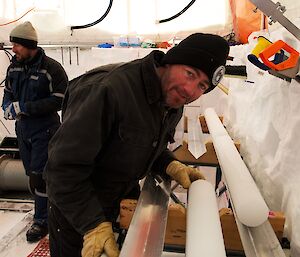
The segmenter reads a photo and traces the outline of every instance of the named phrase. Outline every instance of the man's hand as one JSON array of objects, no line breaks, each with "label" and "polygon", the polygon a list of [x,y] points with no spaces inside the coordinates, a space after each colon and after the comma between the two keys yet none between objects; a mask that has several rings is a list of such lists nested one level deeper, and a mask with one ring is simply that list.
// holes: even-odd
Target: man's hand
[{"label": "man's hand", "polygon": [[4,118],[8,120],[13,120],[17,118],[17,116],[22,115],[29,115],[26,113],[26,109],[25,105],[18,102],[11,102],[13,103],[9,104],[7,108],[5,108],[4,114]]},{"label": "man's hand", "polygon": [[95,228],[87,232],[84,236],[83,248],[81,253],[83,257],[100,257],[102,253],[107,253],[105,254],[109,257],[118,257],[119,255],[119,251],[117,246],[112,228],[112,226],[111,222],[105,222],[101,223]]},{"label": "man's hand", "polygon": [[14,120],[15,118],[11,112],[12,107],[12,103],[11,103],[5,108],[4,113],[4,118],[7,120]]},{"label": "man's hand", "polygon": [[205,181],[205,177],[201,174],[201,172],[194,168],[188,166],[178,161],[174,160],[167,167],[166,172],[169,176],[180,184],[185,188],[188,189],[192,182],[199,179],[204,179]]}]

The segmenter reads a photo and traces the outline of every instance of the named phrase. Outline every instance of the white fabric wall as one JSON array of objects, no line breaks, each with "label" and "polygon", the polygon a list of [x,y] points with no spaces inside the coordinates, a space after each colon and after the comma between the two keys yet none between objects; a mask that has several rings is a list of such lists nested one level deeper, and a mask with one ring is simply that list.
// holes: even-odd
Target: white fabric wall
[{"label": "white fabric wall", "polygon": [[[300,111],[300,84],[294,80],[290,83],[275,77],[257,68],[251,63],[246,61],[247,54],[253,49],[256,43],[253,37],[257,36],[261,33],[252,33],[249,45],[237,46],[231,47],[230,55],[237,56],[237,61],[242,62],[240,58],[243,58],[247,66],[247,80],[254,82],[252,83],[237,79],[230,79],[223,83],[230,87],[228,98],[228,102],[225,114],[225,118],[227,128],[233,138],[240,140],[241,144],[241,152],[246,163],[271,210],[279,210],[284,212],[286,216],[286,224],[285,235],[291,240],[292,254],[293,257],[300,256],[300,225],[299,221],[300,211],[300,203],[298,197],[300,193],[300,160]],[[267,32],[262,34],[274,42],[282,38],[300,52],[300,42],[283,28],[280,28],[269,35]]]},{"label": "white fabric wall", "polygon": [[[241,141],[241,151],[244,159],[271,210],[282,210],[286,216],[286,235],[291,241],[293,257],[300,257],[300,223],[298,222],[300,214],[299,190],[300,178],[300,146],[300,84],[294,81],[289,83],[259,70],[246,60],[247,55],[255,45],[254,39],[247,45],[231,47],[230,55],[235,57],[233,65],[247,65],[248,80],[253,82],[246,82],[242,79],[232,78],[224,78],[222,83],[229,88],[229,96],[225,95],[222,91],[217,88],[210,93],[202,97],[187,107],[190,111],[202,113],[206,107],[214,107],[219,115],[224,115],[227,128],[232,137]],[[98,29],[92,28],[85,31],[78,31],[71,36],[68,29],[65,18],[61,21],[62,14],[55,11],[57,6],[49,6],[49,12],[44,15],[36,13],[32,20],[39,30],[39,35],[44,42],[74,42],[102,40],[111,39],[114,34],[129,33],[134,26],[126,24],[128,20],[127,13],[123,19],[127,21],[125,26],[123,22],[118,23],[120,31],[110,31],[110,23],[103,23],[104,29],[101,25]],[[64,66],[71,79],[92,68],[108,63],[131,60],[145,55],[152,49],[104,49],[80,50],[78,62],[75,48],[71,48],[71,52],[65,47],[64,52]],[[282,39],[292,45],[296,50],[300,51],[300,43],[296,39],[277,23],[269,28],[271,29],[263,34],[273,41]],[[281,1],[287,8],[286,14],[300,27],[300,2],[292,0]],[[0,0],[1,22],[12,19],[21,14],[21,11],[13,16],[5,16],[8,9],[12,9],[11,0]],[[0,50],[0,82],[4,79],[6,68],[9,64],[4,52]],[[0,42],[6,42],[10,31],[16,24],[0,27]],[[116,0],[111,15],[117,15],[122,8],[125,1]],[[47,54],[62,62],[61,49],[56,50],[46,50]],[[202,3],[198,8],[200,17],[204,11],[210,13]],[[37,17],[43,15],[45,23],[49,24],[50,32]],[[156,12],[159,18],[167,17],[169,13]],[[168,35],[181,35],[182,31],[172,32]],[[72,5],[74,1],[65,1],[66,5]],[[161,30],[157,30],[157,34],[152,34],[153,38],[159,35]],[[70,9],[68,6],[65,17],[68,17]],[[90,13],[83,8],[82,13]],[[92,21],[96,17],[90,14]],[[59,4],[58,0],[53,3]],[[193,32],[198,30],[194,27]]]},{"label": "white fabric wall", "polygon": [[[62,64],[70,80],[80,75],[89,70],[99,66],[108,64],[113,63],[130,61],[138,58],[142,58],[154,49],[132,48],[115,48],[107,49],[103,48],[81,49],[78,50],[78,54],[77,56],[76,48],[72,47],[73,48],[53,49],[44,49],[47,55],[53,58]],[[15,136],[15,130],[14,121],[4,119],[2,114],[0,112],[0,143],[4,137],[9,136]],[[8,68],[9,63],[8,59],[4,53],[4,51],[0,51],[0,81],[3,81],[5,77],[7,66]],[[2,103],[3,92],[4,86],[4,82],[0,88],[0,98]],[[162,51],[167,51],[164,49],[159,49]],[[63,59],[62,56],[62,50],[63,52]]]},{"label": "white fabric wall", "polygon": [[30,0],[26,1],[18,0],[0,0],[0,24],[5,23],[18,18],[33,6],[35,9],[22,18],[19,22],[0,27],[0,41],[7,42],[9,33],[15,25],[26,20],[30,20],[37,29],[41,44],[57,43],[84,42],[113,42],[113,37],[123,35],[138,35],[144,38],[149,38],[153,40],[160,40],[164,41],[169,40],[175,36],[184,37],[194,31],[209,31],[222,34],[228,34],[231,30],[231,21],[229,8],[229,4],[227,0],[210,0],[204,5],[202,1],[197,1],[185,12],[179,17],[167,23],[157,24],[157,20],[168,18],[182,10],[190,1],[180,1],[166,0],[162,1],[134,0],[114,0],[112,6],[111,10],[106,18],[100,23],[92,27],[86,29],[74,30],[72,36],[70,28],[71,26],[88,24],[98,20],[105,12],[109,4],[109,0],[102,1],[94,0],[79,1],[63,0],[46,1],[42,0]]}]

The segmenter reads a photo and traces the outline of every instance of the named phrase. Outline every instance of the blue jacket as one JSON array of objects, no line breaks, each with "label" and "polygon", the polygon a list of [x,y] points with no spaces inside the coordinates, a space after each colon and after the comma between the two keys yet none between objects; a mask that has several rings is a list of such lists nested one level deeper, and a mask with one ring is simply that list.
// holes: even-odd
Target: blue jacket
[{"label": "blue jacket", "polygon": [[57,113],[61,108],[62,102],[68,83],[68,78],[62,66],[57,61],[45,55],[44,50],[38,47],[38,53],[31,60],[23,62],[18,62],[14,55],[11,65],[8,67],[3,99],[2,105],[3,111],[11,103],[17,101],[23,106],[25,106],[26,114],[21,116],[20,121],[28,123],[33,121],[38,126],[43,126],[43,124],[55,123],[59,122],[59,117]]}]

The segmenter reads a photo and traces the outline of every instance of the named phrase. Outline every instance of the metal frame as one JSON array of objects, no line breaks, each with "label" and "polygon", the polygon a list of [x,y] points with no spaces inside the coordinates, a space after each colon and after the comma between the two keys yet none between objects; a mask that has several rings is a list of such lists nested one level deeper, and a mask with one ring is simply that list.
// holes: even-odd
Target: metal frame
[{"label": "metal frame", "polygon": [[233,205],[232,207],[233,211],[243,247],[246,256],[249,257],[286,257],[286,256],[279,242],[269,221],[268,220],[260,226],[256,227],[248,227],[244,225],[239,221],[237,217]]},{"label": "metal frame", "polygon": [[287,18],[283,15],[286,10],[285,6],[281,5],[280,2],[275,3],[270,0],[248,0],[251,2],[267,16],[268,16],[270,20],[269,25],[273,25],[271,24],[277,21],[284,27],[299,40],[300,40],[300,29],[295,25]]}]

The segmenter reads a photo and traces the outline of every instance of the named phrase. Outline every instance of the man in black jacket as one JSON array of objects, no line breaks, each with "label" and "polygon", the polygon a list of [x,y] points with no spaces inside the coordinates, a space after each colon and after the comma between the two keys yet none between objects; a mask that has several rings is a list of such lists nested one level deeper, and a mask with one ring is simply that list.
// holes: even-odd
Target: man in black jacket
[{"label": "man in black jacket", "polygon": [[30,22],[25,22],[15,27],[10,34],[10,40],[13,45],[12,50],[15,54],[7,71],[2,106],[4,113],[4,118],[11,120],[16,120],[15,126],[20,154],[26,173],[29,177],[30,187],[32,192],[35,196],[35,207],[34,220],[33,224],[26,234],[28,241],[32,242],[37,241],[48,233],[47,222],[47,203],[46,186],[42,177],[42,173],[48,156],[48,143],[51,137],[60,125],[60,119],[57,112],[61,109],[62,100],[68,83],[68,78],[62,66],[56,61],[45,55],[43,49],[37,47],[37,35],[36,31]]},{"label": "man in black jacket", "polygon": [[103,66],[93,70],[71,81],[68,90],[68,98],[62,124],[49,144],[49,157],[45,170],[50,207],[49,218],[50,249],[52,257],[74,256],[99,256],[104,252],[110,257],[115,257],[119,255],[112,229],[112,223],[117,218],[121,199],[128,197],[136,188],[140,180],[150,173],[170,176],[186,188],[195,180],[204,178],[199,171],[178,162],[167,148],[168,142],[172,141],[175,128],[181,118],[184,104],[190,103],[214,88],[222,78],[229,49],[227,42],[217,35],[197,33],[191,35],[166,53],[155,50],[145,57],[128,63]]}]

